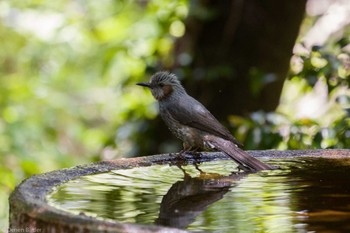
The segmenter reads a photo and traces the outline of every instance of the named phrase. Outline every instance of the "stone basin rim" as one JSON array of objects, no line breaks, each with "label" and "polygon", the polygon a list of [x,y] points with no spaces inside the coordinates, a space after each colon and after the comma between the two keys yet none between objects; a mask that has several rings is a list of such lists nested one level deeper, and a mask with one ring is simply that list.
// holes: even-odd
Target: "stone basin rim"
[{"label": "stone basin rim", "polygon": [[[10,205],[10,229],[28,227],[41,228],[44,233],[56,228],[56,232],[88,232],[189,232],[189,231],[153,225],[145,225],[130,223],[123,223],[115,221],[99,219],[84,215],[77,215],[55,208],[47,203],[46,196],[57,186],[63,183],[81,176],[97,174],[119,169],[127,169],[135,167],[144,167],[159,164],[169,164],[179,162],[179,160],[176,156],[169,154],[156,155],[98,162],[85,165],[81,165],[70,168],[53,171],[33,176],[25,180],[15,188],[9,199]],[[316,150],[289,150],[283,151],[273,150],[247,151],[254,157],[278,158],[299,157],[320,157],[335,158],[350,157],[350,149],[320,149]],[[202,152],[200,158],[195,161],[202,162],[216,160],[229,159],[226,155],[220,152]],[[189,163],[193,163],[194,161],[192,156],[186,155]]]}]

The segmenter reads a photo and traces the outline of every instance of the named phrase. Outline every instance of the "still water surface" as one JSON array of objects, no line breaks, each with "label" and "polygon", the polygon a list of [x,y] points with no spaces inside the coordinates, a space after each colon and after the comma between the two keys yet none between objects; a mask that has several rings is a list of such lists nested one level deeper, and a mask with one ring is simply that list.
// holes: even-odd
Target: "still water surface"
[{"label": "still water surface", "polygon": [[78,214],[83,214],[105,219],[144,224],[156,224],[191,230],[198,232],[284,232],[350,232],[350,158],[336,159],[309,157],[268,160],[269,164],[278,165],[282,169],[271,171],[264,171],[253,174],[245,174],[235,170],[235,164],[229,160],[212,161],[200,164],[196,167],[192,165],[181,166],[157,165],[149,167],[141,167],[125,170],[116,170],[106,173],[82,177],[68,182],[55,189],[47,198],[50,203],[60,209]]}]

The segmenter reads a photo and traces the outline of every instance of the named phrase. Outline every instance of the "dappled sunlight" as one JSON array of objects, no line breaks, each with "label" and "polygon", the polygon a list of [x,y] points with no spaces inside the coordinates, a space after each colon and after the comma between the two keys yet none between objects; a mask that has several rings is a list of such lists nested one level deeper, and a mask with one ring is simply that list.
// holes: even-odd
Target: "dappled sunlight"
[{"label": "dappled sunlight", "polygon": [[343,30],[346,25],[350,24],[350,6],[348,0],[327,0],[323,1],[315,0],[309,0],[307,4],[307,13],[312,16],[320,16],[317,20],[315,24],[306,34],[303,39],[303,42],[307,49],[311,49],[312,46],[323,46],[331,35]]},{"label": "dappled sunlight", "polygon": [[278,111],[286,115],[294,120],[306,120],[315,121],[319,122],[321,126],[325,127],[329,127],[336,121],[340,119],[345,116],[342,106],[336,102],[336,98],[332,98],[328,96],[328,90],[327,85],[323,79],[319,79],[316,83],[313,88],[308,91],[303,91],[303,94],[296,91],[296,89],[300,87],[303,89],[307,88],[307,85],[304,80],[296,78],[286,82],[284,92],[282,96],[281,103]]},{"label": "dappled sunlight", "polygon": [[[218,118],[229,125],[235,137],[248,149],[350,148],[350,121],[349,117],[350,101],[349,79],[350,75],[350,46],[349,41],[350,5],[347,0],[328,1],[308,0],[306,14],[291,58],[290,71],[284,85],[278,108],[278,97],[270,110],[264,111],[259,103],[271,103],[271,96],[279,96],[279,90],[265,93],[264,98],[257,99],[266,86],[282,85],[285,75],[281,78],[273,72],[264,73],[258,63],[265,67],[278,67],[272,62],[265,62],[264,57],[273,53],[273,61],[279,60],[280,53],[293,50],[291,45],[274,52],[274,46],[265,46],[266,41],[281,45],[282,31],[258,41],[263,48],[259,60],[249,54],[259,46],[249,44],[249,49],[238,54],[231,51],[229,44],[248,37],[253,32],[246,31],[247,37],[240,35],[243,28],[248,29],[255,24],[261,29],[268,28],[274,17],[270,17],[267,12],[256,14],[253,10],[261,10],[260,6],[244,8],[248,1],[233,1],[229,9],[213,8],[210,4],[221,6],[224,2],[189,1],[185,0],[129,1],[106,0],[102,1],[32,1],[13,0],[0,2],[0,37],[1,41],[0,58],[0,174],[0,204],[5,207],[0,210],[0,231],[7,227],[7,199],[9,194],[19,182],[31,175],[94,161],[115,159],[159,152],[177,152],[179,144],[158,123],[158,108],[149,92],[136,86],[137,82],[148,80],[151,74],[160,70],[171,70],[178,75],[188,91],[195,81],[190,94],[201,99],[205,105],[217,97],[221,100],[215,102],[216,110],[211,112],[216,116],[226,109],[222,103],[230,103],[230,108],[224,117]],[[290,220],[281,213],[290,211],[284,204],[268,210],[267,203],[262,203],[260,209],[281,216],[280,221],[262,216],[255,216],[253,220],[264,226],[260,229],[270,229]],[[232,11],[220,33],[212,33],[213,38],[198,36],[213,19],[213,25],[221,20],[221,10]],[[241,77],[236,77],[237,71],[252,59],[252,64],[244,81],[248,83],[244,89],[238,84],[239,92],[232,91]],[[245,95],[250,96],[252,105],[260,105],[253,111],[248,111],[249,107],[231,104],[231,91],[241,101]],[[229,63],[229,59],[237,59],[237,68]],[[205,51],[194,45],[203,44],[209,48]],[[216,64],[216,58],[224,57],[222,64]],[[258,195],[245,197],[251,199],[264,197]],[[240,22],[247,22],[241,29],[237,27]],[[202,215],[202,221],[212,218]],[[266,16],[268,20],[263,22],[259,19]],[[253,207],[245,206],[248,210],[254,212]],[[242,217],[237,208],[236,216]],[[205,54],[210,62],[203,60]],[[248,56],[248,60],[240,59],[244,56]],[[263,188],[268,185],[261,181]],[[285,72],[289,68],[286,61]]]}]

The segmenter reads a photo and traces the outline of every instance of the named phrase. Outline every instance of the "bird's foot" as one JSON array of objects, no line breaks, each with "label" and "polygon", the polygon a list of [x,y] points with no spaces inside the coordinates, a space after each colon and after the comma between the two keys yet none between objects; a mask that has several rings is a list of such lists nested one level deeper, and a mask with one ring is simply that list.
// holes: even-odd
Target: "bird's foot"
[{"label": "bird's foot", "polygon": [[177,163],[177,167],[183,172],[184,176],[184,178],[190,177],[190,176],[186,171],[183,167],[182,169],[182,165],[178,164]]},{"label": "bird's foot", "polygon": [[178,163],[180,161],[182,163],[186,162],[187,164],[187,161],[186,154],[181,151],[178,153],[169,153],[170,158],[171,157],[175,157],[177,160]]},{"label": "bird's foot", "polygon": [[171,159],[169,163],[170,166],[176,166],[178,167],[183,166],[187,166],[188,164],[188,162],[186,158],[176,153],[169,153],[169,156],[174,157],[174,159]]},{"label": "bird's foot", "polygon": [[195,162],[193,164],[196,169],[197,170],[201,173],[199,174],[206,173],[204,171],[199,168],[199,163]]},{"label": "bird's foot", "polygon": [[188,150],[184,149],[179,152],[179,154],[183,156],[188,155],[189,155],[195,158],[195,159],[199,159],[201,154],[201,153],[197,151],[198,149],[199,148],[192,150]]}]

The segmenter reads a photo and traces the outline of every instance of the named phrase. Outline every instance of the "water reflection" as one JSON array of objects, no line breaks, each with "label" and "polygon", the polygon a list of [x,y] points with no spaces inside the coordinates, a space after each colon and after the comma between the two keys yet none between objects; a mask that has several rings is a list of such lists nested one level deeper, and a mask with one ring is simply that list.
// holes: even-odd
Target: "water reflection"
[{"label": "water reflection", "polygon": [[303,169],[295,170],[291,170],[290,175],[296,177],[299,181],[297,185],[302,188],[297,189],[295,195],[298,199],[295,203],[295,207],[298,211],[297,213],[302,222],[308,225],[308,230],[315,232],[350,232],[350,158],[339,159],[333,158],[324,159],[326,158],[314,159],[312,161],[306,160],[306,162]]},{"label": "water reflection", "polygon": [[184,176],[183,180],[175,182],[161,200],[159,215],[155,222],[156,224],[166,226],[184,229],[194,222],[197,216],[207,209],[208,206],[217,201],[223,198],[223,197],[230,189],[233,185],[234,182],[249,174],[247,173],[233,173],[228,176],[224,176],[217,173],[207,173],[197,168],[201,174],[197,177],[191,177],[182,167],[178,167],[184,172]]},{"label": "water reflection", "polygon": [[83,177],[66,183],[59,187],[46,198],[58,208],[78,214],[82,212],[87,215],[124,222],[133,222],[143,224],[159,224],[196,231],[228,233],[233,232],[307,232],[311,231],[322,232],[328,231],[337,232],[350,232],[350,158],[334,159],[303,157],[301,158],[277,159],[269,160],[269,164],[281,166],[281,170],[265,171],[253,174],[237,173],[231,169],[235,165],[229,161],[221,161],[205,162],[197,167],[190,165],[179,167],[175,166],[159,165],[148,167],[141,167],[125,170],[117,170],[107,173]]}]

